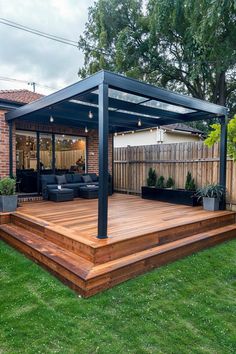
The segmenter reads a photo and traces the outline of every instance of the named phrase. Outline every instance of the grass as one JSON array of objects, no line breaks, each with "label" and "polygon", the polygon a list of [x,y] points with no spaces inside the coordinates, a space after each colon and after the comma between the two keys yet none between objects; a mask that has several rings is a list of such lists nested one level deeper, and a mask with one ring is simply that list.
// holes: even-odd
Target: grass
[{"label": "grass", "polygon": [[235,304],[236,294],[236,240],[235,240],[176,262],[134,279],[89,299],[84,300],[39,267],[0,241],[0,353],[61,353],[65,354],[76,353],[80,354],[89,353],[135,353],[164,353],[173,354],[206,353],[221,354],[236,353],[236,308]]}]

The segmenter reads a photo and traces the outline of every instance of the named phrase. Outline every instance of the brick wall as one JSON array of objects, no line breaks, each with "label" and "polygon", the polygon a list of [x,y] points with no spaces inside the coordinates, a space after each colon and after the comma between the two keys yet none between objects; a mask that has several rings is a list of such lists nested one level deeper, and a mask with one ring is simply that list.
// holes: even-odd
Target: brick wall
[{"label": "brick wall", "polygon": [[[5,120],[5,112],[7,111],[1,110],[0,111],[0,178],[5,177],[9,175],[9,128],[8,124]],[[15,141],[15,125],[13,125],[13,141]],[[16,154],[15,147],[15,143],[13,146],[13,156],[15,157],[15,152]],[[13,169],[15,172],[15,158],[14,158],[13,163]]]},{"label": "brick wall", "polygon": [[[79,135],[87,138],[87,160],[88,172],[93,172],[98,173],[98,130],[91,130],[86,134],[83,129],[66,127],[53,124],[44,125],[40,124],[23,121],[19,121],[21,120],[15,122],[13,130],[13,161],[14,175],[16,163],[15,158],[16,155],[15,150],[15,130],[18,129],[37,131],[62,134],[70,134]],[[0,177],[7,176],[9,173],[9,129],[4,116],[5,111],[0,111]],[[112,173],[112,134],[109,137],[109,172]]]}]

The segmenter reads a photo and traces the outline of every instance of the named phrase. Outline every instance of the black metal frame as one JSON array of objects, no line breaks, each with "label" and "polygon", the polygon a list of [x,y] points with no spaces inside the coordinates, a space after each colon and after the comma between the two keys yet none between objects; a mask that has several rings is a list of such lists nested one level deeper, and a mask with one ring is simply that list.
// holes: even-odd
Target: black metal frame
[{"label": "black metal frame", "polygon": [[[121,131],[134,130],[180,122],[187,122],[218,117],[220,118],[222,127],[221,136],[220,179],[220,183],[225,186],[226,182],[226,165],[227,131],[226,119],[227,111],[226,107],[218,105],[158,88],[152,85],[106,71],[101,71],[89,77],[53,94],[9,112],[6,115],[6,120],[10,122],[16,118],[48,124],[49,115],[53,115],[56,124],[69,124],[74,127],[85,127],[99,129],[99,190],[98,213],[98,238],[107,238],[108,190],[108,138],[109,132],[112,133]],[[166,103],[187,108],[194,111],[185,114],[159,108],[143,106],[142,102],[136,103],[130,102],[117,98],[109,98],[109,88],[115,89],[124,93],[129,93],[143,97],[143,101],[155,100]],[[92,107],[94,115],[93,119],[89,120],[88,115],[88,111]],[[137,127],[137,119],[142,118],[142,127]],[[93,92],[98,89],[98,96]]]}]

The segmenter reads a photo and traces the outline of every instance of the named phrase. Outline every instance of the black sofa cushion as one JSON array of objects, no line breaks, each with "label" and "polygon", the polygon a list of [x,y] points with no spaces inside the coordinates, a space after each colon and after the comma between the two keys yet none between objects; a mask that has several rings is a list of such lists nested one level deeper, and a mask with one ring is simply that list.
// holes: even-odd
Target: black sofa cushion
[{"label": "black sofa cushion", "polygon": [[65,175],[66,179],[66,182],[69,183],[73,183],[73,174],[67,174]]},{"label": "black sofa cushion", "polygon": [[79,174],[77,173],[73,175],[73,183],[82,183],[83,181],[82,176]]},{"label": "black sofa cushion", "polygon": [[67,183],[67,181],[65,175],[61,175],[60,177],[60,175],[56,175],[56,179],[58,184],[61,185]]},{"label": "black sofa cushion", "polygon": [[89,173],[89,175],[91,178],[93,182],[98,182],[98,177],[96,173]]},{"label": "black sofa cushion", "polygon": [[57,183],[56,179],[54,174],[51,174],[47,175],[42,175],[41,178],[42,182],[46,183],[47,184],[53,184]]},{"label": "black sofa cushion", "polygon": [[82,178],[84,183],[89,183],[93,182],[93,181],[90,175],[83,175]]}]

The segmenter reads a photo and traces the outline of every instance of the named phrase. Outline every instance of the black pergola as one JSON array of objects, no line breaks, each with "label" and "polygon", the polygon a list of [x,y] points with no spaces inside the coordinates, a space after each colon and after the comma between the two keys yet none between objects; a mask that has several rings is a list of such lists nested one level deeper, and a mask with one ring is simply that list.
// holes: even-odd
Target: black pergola
[{"label": "black pergola", "polygon": [[[226,161],[227,139],[227,111],[226,107],[179,94],[150,85],[143,82],[106,71],[101,71],[89,77],[50,95],[11,111],[6,114],[6,119],[9,123],[10,163],[10,169],[9,174],[13,176],[12,122],[17,119],[45,124],[49,123],[50,115],[55,119],[53,124],[64,125],[77,128],[99,129],[99,187],[98,210],[98,238],[107,238],[108,191],[108,134],[125,131],[130,131],[181,122],[186,123],[199,120],[205,120],[215,117],[219,117],[221,124],[220,169],[220,184],[226,187]],[[91,110],[93,118],[89,116]]]}]

